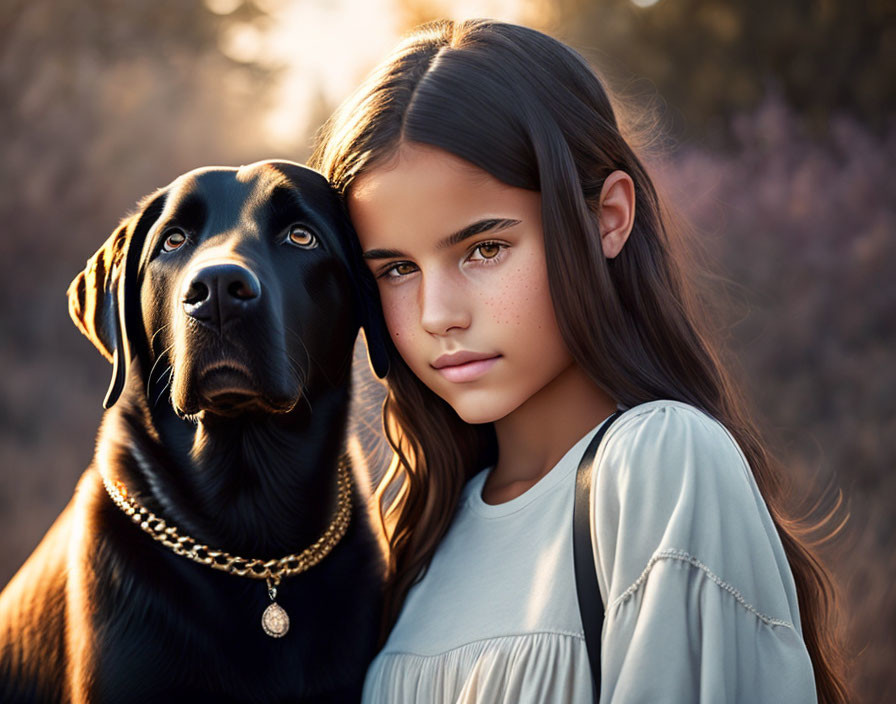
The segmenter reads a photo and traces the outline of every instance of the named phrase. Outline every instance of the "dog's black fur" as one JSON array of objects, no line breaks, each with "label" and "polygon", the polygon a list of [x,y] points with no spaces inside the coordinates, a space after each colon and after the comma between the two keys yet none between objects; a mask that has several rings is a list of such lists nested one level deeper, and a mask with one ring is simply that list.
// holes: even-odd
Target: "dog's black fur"
[{"label": "dog's black fur", "polygon": [[263,634],[259,618],[269,602],[264,581],[223,573],[177,555],[142,531],[109,499],[98,472],[119,480],[143,505],[197,541],[242,557],[269,559],[300,552],[316,541],[329,523],[336,505],[336,465],[344,450],[352,350],[359,325],[364,325],[372,367],[383,377],[387,362],[381,316],[340,201],[321,175],[291,162],[261,162],[237,169],[216,167],[191,171],[143,201],[137,213],[124,220],[69,288],[71,316],[115,366],[94,460],[81,479],[74,497],[0,597],[0,702],[135,702],[190,701],[243,702],[358,702],[365,670],[375,651],[383,560],[356,492],[348,533],[318,565],[281,583],[277,599],[292,619],[289,632],[278,640]]}]

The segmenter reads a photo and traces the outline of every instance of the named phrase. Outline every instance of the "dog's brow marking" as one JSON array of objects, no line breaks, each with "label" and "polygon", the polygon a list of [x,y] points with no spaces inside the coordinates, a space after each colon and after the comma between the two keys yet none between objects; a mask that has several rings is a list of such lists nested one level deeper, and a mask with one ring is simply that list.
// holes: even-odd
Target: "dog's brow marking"
[{"label": "dog's brow marking", "polygon": [[[298,208],[303,213],[307,212],[307,207],[296,188],[282,177],[279,181],[273,184],[265,183],[264,188],[252,198],[247,199],[241,210],[240,217],[244,219],[255,219],[257,212],[269,211],[276,217],[282,218],[284,209]],[[279,224],[283,226],[289,223],[284,222]],[[287,203],[282,203],[285,197]]]},{"label": "dog's brow marking", "polygon": [[177,203],[171,216],[168,220],[195,230],[199,230],[207,218],[208,214],[208,209],[205,199],[200,196],[196,193],[190,193]]},{"label": "dog's brow marking", "polygon": [[253,180],[258,181],[263,181],[263,185],[270,189],[281,187],[293,188],[293,185],[287,176],[271,164],[265,164],[262,168],[254,171],[248,171],[246,166],[241,167],[237,172],[236,176],[236,180],[243,183],[251,183]]},{"label": "dog's brow marking", "polygon": [[195,192],[198,188],[198,182],[196,176],[189,174],[182,176],[173,183],[170,195],[175,195],[180,191]]},{"label": "dog's brow marking", "polygon": [[266,184],[272,191],[280,188],[292,191],[294,188],[293,184],[287,176],[277,169],[273,167],[269,167],[265,170],[265,174],[268,178]]},{"label": "dog's brow marking", "polygon": [[297,188],[282,176],[280,181],[270,190],[260,194],[246,202],[241,213],[241,219],[258,219],[259,212],[264,214],[264,218],[272,225],[282,229],[290,224],[298,221],[316,228],[313,213]]}]

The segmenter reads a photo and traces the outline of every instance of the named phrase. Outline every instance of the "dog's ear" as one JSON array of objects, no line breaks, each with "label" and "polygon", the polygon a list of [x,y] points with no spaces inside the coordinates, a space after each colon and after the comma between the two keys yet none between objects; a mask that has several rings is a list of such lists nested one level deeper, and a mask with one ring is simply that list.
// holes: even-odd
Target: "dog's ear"
[{"label": "dog's ear", "polygon": [[165,193],[159,192],[144,199],[137,213],[124,219],[95,254],[89,259],[85,268],[72,282],[68,288],[69,312],[76,325],[113,365],[112,379],[103,404],[107,410],[117,401],[124,387],[132,354],[132,335],[138,333],[140,326],[138,275],[140,260],[146,235],[164,207]]},{"label": "dog's ear", "polygon": [[360,295],[361,325],[364,330],[370,364],[378,378],[384,378],[389,370],[389,355],[388,348],[392,343],[388,335],[379,297],[378,288],[373,276],[367,267],[363,265],[361,257],[360,246],[357,253],[352,255],[354,260],[361,263],[352,274]]},{"label": "dog's ear", "polygon": [[387,375],[390,365],[389,349],[392,343],[388,333],[383,314],[376,280],[364,262],[360,243],[350,220],[347,209],[340,199],[339,206],[339,216],[341,228],[340,239],[344,251],[351,280],[356,308],[359,312],[360,324],[364,331],[370,365],[377,376],[382,379]]},{"label": "dog's ear", "polygon": [[311,173],[318,182],[317,187],[326,189],[327,197],[323,201],[327,215],[335,225],[339,251],[337,253],[346,264],[352,284],[353,303],[359,314],[359,325],[364,330],[370,364],[377,376],[382,379],[387,375],[390,363],[389,350],[391,343],[383,316],[376,281],[364,262],[359,242],[342,198],[322,174],[314,169],[292,162],[280,160],[271,160],[257,163],[269,166],[287,176],[300,191]]},{"label": "dog's ear", "polygon": [[311,173],[329,193],[327,211],[336,226],[339,249],[350,275],[355,308],[359,314],[359,324],[364,331],[370,365],[377,376],[382,379],[387,375],[390,364],[389,348],[392,344],[389,337],[382,312],[376,281],[364,262],[360,245],[343,199],[319,171],[292,162],[270,161],[271,166],[294,179],[297,188],[301,189],[302,179],[298,172]]}]

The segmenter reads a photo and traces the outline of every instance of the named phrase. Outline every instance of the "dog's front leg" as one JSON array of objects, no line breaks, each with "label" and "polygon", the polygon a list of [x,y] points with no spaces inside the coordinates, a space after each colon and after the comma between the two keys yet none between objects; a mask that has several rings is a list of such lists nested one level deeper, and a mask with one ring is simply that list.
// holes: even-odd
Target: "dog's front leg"
[{"label": "dog's front leg", "polygon": [[65,631],[67,666],[68,701],[72,704],[86,704],[97,701],[91,694],[96,685],[95,668],[95,658],[96,646],[94,629],[97,589],[102,587],[97,584],[92,562],[96,553],[95,537],[92,530],[94,524],[92,507],[98,498],[98,490],[89,470],[79,483],[75,496],[74,507],[76,518],[72,523],[67,556],[66,608],[67,616]]}]

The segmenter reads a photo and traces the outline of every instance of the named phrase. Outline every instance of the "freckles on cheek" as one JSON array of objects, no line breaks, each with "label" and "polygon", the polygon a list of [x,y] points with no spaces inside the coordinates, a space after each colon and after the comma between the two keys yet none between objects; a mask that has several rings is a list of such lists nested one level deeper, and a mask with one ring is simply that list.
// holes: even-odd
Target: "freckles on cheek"
[{"label": "freckles on cheek", "polygon": [[392,343],[409,368],[419,375],[421,372],[419,368],[421,347],[419,335],[415,334],[416,330],[415,321],[415,312],[413,307],[392,298],[382,300],[384,318]]},{"label": "freckles on cheek", "polygon": [[388,299],[382,300],[384,318],[391,337],[395,342],[410,337],[410,325],[413,318],[412,313],[406,305],[402,305],[400,301]]},{"label": "freckles on cheek", "polygon": [[546,279],[537,268],[527,262],[514,267],[496,288],[486,302],[493,313],[495,323],[522,331],[529,331],[543,329],[544,305],[551,305]]}]

